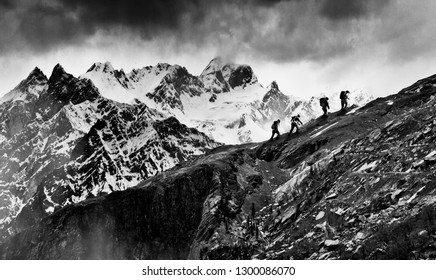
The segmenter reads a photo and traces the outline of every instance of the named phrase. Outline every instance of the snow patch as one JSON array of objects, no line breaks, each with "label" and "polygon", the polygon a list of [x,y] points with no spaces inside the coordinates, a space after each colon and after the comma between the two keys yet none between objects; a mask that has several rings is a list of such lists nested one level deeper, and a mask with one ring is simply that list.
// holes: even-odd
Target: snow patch
[{"label": "snow patch", "polygon": [[375,162],[367,163],[366,163],[357,170],[357,172],[363,172],[370,171],[376,167],[377,167],[377,165],[378,161],[373,161]]},{"label": "snow patch", "polygon": [[334,123],[330,125],[318,132],[312,135],[310,138],[314,138],[319,136],[326,131],[331,128],[335,126],[336,125],[338,124],[336,123]]}]

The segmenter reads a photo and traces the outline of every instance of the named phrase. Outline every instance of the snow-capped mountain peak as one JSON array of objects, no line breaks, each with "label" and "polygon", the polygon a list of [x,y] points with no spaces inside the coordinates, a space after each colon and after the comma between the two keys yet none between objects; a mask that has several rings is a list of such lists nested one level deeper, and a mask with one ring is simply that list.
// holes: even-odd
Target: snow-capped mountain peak
[{"label": "snow-capped mountain peak", "polygon": [[271,84],[266,88],[272,90],[280,91],[279,87],[276,81],[272,81]]},{"label": "snow-capped mountain peak", "polygon": [[[112,86],[120,85],[124,88],[133,88],[133,87],[123,69],[117,70],[114,69],[111,63],[107,61],[108,62],[102,63],[98,62],[93,64],[88,70],[86,74],[81,77],[92,79],[90,80],[95,80],[99,78],[102,80],[101,83],[105,82]],[[96,81],[97,84],[100,83]]]},{"label": "snow-capped mountain peak", "polygon": [[207,92],[216,93],[216,94],[228,92],[232,89],[240,87],[244,88],[248,85],[256,84],[258,80],[253,71],[251,67],[247,65],[240,65],[233,63],[226,63],[221,57],[217,57],[212,60],[203,71],[199,77],[203,82]]},{"label": "snow-capped mountain peak", "polygon": [[45,88],[48,80],[44,73],[36,66],[33,71],[29,74],[27,78],[21,81],[20,84],[11,91],[0,98],[0,104],[8,101],[27,100],[33,96],[38,96]]},{"label": "snow-capped mountain peak", "polygon": [[217,58],[212,59],[203,71],[200,76],[201,77],[208,75],[208,74],[213,73],[217,71],[221,71],[225,64],[223,61],[224,60],[220,57],[215,57]]},{"label": "snow-capped mountain peak", "polygon": [[230,87],[228,83],[224,78],[223,69],[225,65],[222,59],[218,57],[212,60],[203,71],[200,76],[200,78],[204,84],[207,91],[209,92],[218,94],[219,93],[230,92]]},{"label": "snow-capped mountain peak", "polygon": [[260,141],[268,137],[272,119],[282,119],[285,127],[292,115],[300,114],[303,121],[307,121],[322,114],[317,97],[310,101],[303,100],[282,93],[277,83],[273,82],[266,88],[261,86],[252,68],[248,65],[225,61],[222,57],[217,57],[211,60],[199,76],[193,76],[184,66],[162,63],[133,70],[126,74],[121,70],[114,70],[110,63],[96,63],[81,78],[86,78],[92,81],[104,97],[123,103],[135,104],[135,100],[142,102],[168,116],[174,116],[183,123],[189,126],[195,127],[220,142],[233,143]]},{"label": "snow-capped mountain peak", "polygon": [[115,70],[112,65],[108,60],[107,62],[103,63],[98,62],[93,64],[87,71],[88,72],[92,72],[92,71],[96,72],[100,72],[109,73],[116,71]]},{"label": "snow-capped mountain peak", "polygon": [[27,78],[25,79],[28,80],[34,79],[41,80],[47,80],[47,78],[43,72],[37,67],[35,67],[31,72]]}]

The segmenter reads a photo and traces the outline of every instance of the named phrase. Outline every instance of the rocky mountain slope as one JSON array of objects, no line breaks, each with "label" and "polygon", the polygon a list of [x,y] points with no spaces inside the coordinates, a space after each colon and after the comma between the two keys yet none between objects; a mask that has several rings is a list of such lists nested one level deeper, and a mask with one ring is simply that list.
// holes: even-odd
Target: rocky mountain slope
[{"label": "rocky mountain slope", "polygon": [[[0,257],[5,259],[285,259],[432,259],[436,257],[435,167],[436,161],[436,75],[422,80],[394,95],[377,99],[359,109],[352,108],[346,113],[333,113],[327,118],[320,118],[307,123],[298,135],[283,135],[280,139],[270,142],[218,147],[204,155],[197,156],[167,171],[145,180],[135,187],[92,198],[64,207],[0,244]],[[105,125],[97,125],[97,130],[105,129]],[[85,155],[78,162],[87,162]]]},{"label": "rocky mountain slope", "polygon": [[[167,116],[173,116],[189,127],[194,127],[217,141],[229,144],[237,144],[258,141],[262,141],[270,136],[270,126],[275,119],[280,118],[284,129],[289,129],[291,115],[300,114],[304,122],[323,114],[316,96],[305,100],[286,95],[280,91],[276,82],[265,88],[259,83],[253,69],[249,66],[226,62],[218,57],[211,61],[199,76],[195,76],[189,73],[187,69],[178,65],[171,65],[163,63],[134,70],[127,74],[122,70],[115,70],[109,62],[103,63],[96,63],[80,78],[92,80],[104,97],[120,102],[133,103],[139,100]],[[363,92],[351,92],[350,97],[350,103],[362,106],[374,98]],[[339,93],[328,94],[331,98],[331,107],[335,110],[340,108]]]},{"label": "rocky mountain slope", "polygon": [[168,117],[140,102],[132,104],[119,103],[101,96],[98,90],[89,80],[77,78],[65,72],[61,65],[56,65],[49,79],[37,68],[13,90],[0,99],[0,231],[2,239],[32,225],[41,218],[66,205],[78,202],[88,198],[132,187],[147,178],[172,167],[178,163],[220,145],[198,131],[187,127],[173,117]]}]

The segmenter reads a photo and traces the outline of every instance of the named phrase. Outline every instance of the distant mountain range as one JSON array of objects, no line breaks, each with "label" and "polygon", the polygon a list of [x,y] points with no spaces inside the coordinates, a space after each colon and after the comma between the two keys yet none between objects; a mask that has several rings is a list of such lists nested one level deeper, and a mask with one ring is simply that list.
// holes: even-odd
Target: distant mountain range
[{"label": "distant mountain range", "polygon": [[[195,128],[221,143],[234,144],[263,141],[269,137],[271,132],[270,126],[275,119],[282,119],[281,131],[287,131],[290,127],[290,119],[293,114],[300,114],[302,121],[306,122],[323,114],[318,101],[319,95],[306,100],[287,95],[281,92],[276,82],[272,82],[267,88],[260,85],[256,76],[250,66],[224,62],[222,58],[218,58],[212,60],[198,77],[192,75],[183,67],[176,65],[162,64],[136,69],[127,74],[122,70],[115,70],[109,62],[94,64],[85,74],[80,76],[81,79],[90,79],[104,97],[120,102],[134,103],[137,99],[167,116],[173,116],[186,125]],[[351,91],[350,98],[350,105],[362,106],[374,98],[370,94],[360,91]],[[339,92],[326,93],[331,100],[330,104],[333,111],[340,108]]]}]

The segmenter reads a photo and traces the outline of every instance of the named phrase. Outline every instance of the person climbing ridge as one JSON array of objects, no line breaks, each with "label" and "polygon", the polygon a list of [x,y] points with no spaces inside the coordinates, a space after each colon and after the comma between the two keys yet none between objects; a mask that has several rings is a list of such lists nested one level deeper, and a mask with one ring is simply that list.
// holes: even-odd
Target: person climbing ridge
[{"label": "person climbing ridge", "polygon": [[278,125],[280,124],[280,120],[275,120],[277,121],[274,121],[271,127],[272,129],[272,135],[270,141],[273,141],[274,135],[277,134],[277,138],[276,138],[277,140],[280,136],[280,134],[278,130]]},{"label": "person climbing ridge", "polygon": [[292,116],[291,121],[291,128],[290,133],[291,135],[294,129],[295,127],[296,129],[296,133],[300,132],[299,131],[299,130],[298,126],[303,124],[300,119],[300,115],[296,115],[298,116]]},{"label": "person climbing ridge", "polygon": [[323,113],[324,111],[323,117],[327,117],[328,112],[326,111],[331,108],[329,108],[328,97],[322,97],[324,98],[320,98],[320,106],[322,107]]},{"label": "person climbing ridge", "polygon": [[347,99],[349,99],[348,96],[349,92],[350,93],[347,89],[346,91],[341,91],[340,95],[341,103],[341,110],[345,110],[348,106],[348,104]]}]

